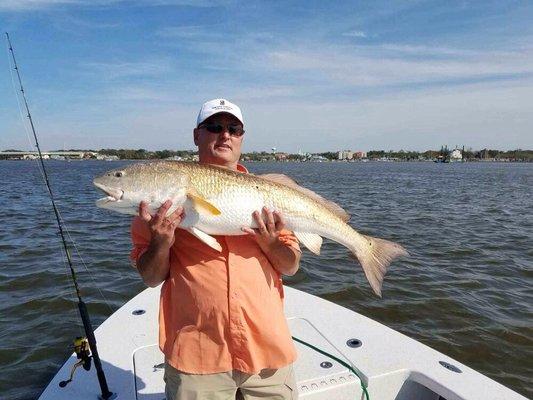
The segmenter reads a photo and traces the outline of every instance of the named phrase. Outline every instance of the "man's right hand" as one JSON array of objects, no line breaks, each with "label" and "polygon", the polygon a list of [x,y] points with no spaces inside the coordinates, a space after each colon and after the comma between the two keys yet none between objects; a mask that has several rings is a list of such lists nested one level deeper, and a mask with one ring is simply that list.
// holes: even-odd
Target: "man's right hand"
[{"label": "man's right hand", "polygon": [[170,268],[169,259],[169,251],[175,240],[175,230],[184,218],[183,208],[179,207],[167,217],[166,214],[173,203],[168,199],[158,210],[156,214],[152,216],[149,212],[147,203],[141,202],[139,209],[139,215],[144,222],[148,225],[151,235],[151,241],[147,251],[142,254],[137,261],[137,268],[144,282],[151,287],[155,287],[165,280],[169,275]]},{"label": "man's right hand", "polygon": [[175,238],[175,231],[183,219],[184,215],[183,208],[179,207],[167,217],[165,216],[172,205],[172,201],[166,200],[161,206],[153,217],[148,210],[148,205],[146,202],[142,201],[139,206],[139,216],[148,224],[151,235],[151,245],[152,245],[159,249],[170,249],[174,242]]}]

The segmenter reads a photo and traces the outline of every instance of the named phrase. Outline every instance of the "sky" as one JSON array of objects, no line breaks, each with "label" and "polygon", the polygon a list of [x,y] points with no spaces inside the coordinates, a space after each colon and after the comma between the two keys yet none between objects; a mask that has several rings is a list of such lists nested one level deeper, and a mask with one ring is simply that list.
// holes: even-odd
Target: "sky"
[{"label": "sky", "polygon": [[[456,146],[475,149],[533,149],[533,1],[518,1],[320,1],[140,0],[0,0],[0,28],[11,36],[42,150],[80,148],[193,149],[192,132],[201,103],[214,98],[225,98],[241,106],[245,122],[244,151],[323,152],[341,150],[422,150]],[[0,149],[32,149],[20,115],[7,46],[0,58]]]}]

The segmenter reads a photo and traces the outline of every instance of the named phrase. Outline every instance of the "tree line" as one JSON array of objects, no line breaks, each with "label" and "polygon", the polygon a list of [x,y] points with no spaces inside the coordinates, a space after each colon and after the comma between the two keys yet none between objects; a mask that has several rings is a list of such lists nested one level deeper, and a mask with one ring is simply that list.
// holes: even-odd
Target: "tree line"
[{"label": "tree line", "polygon": [[121,159],[164,159],[173,157],[190,158],[197,152],[193,150],[167,150],[149,151],[145,149],[102,149],[98,151],[99,154],[109,156],[116,156]]},{"label": "tree line", "polygon": [[[523,150],[521,149],[505,151],[489,149],[486,149],[475,151],[469,149],[461,152],[464,160],[471,161],[482,160],[486,159],[499,160],[520,161],[533,162],[533,150]],[[372,159],[377,159],[384,158],[404,160],[430,159],[434,159],[443,154],[442,148],[440,151],[428,150],[424,152],[408,151],[394,151],[374,150],[367,152],[367,158]]]},{"label": "tree line", "polygon": [[[106,149],[96,150],[70,149],[66,151],[75,151],[91,153],[96,153],[106,156],[115,156],[121,159],[131,160],[160,159],[165,159],[175,157],[179,157],[186,160],[191,159],[198,153],[194,150],[163,150],[151,151],[144,149]],[[504,151],[491,149],[487,149],[475,151],[470,149],[462,151],[463,157],[466,161],[486,160],[501,160],[533,162],[533,150],[524,150],[520,149]],[[242,159],[250,161],[264,161],[280,159],[280,154],[283,154],[282,159],[290,161],[305,161],[315,157],[319,157],[329,160],[338,160],[338,152],[307,153],[303,154],[275,153],[263,151],[261,152],[251,152],[242,154]],[[433,150],[427,150],[423,152],[398,150],[400,151],[371,150],[367,152],[367,158],[372,160],[381,159],[394,159],[403,161],[418,160],[423,159],[430,160],[434,159],[443,154],[443,148],[439,151]],[[22,150],[9,149],[4,152],[16,151],[20,152]],[[2,156],[1,158],[7,158],[7,156]]]}]

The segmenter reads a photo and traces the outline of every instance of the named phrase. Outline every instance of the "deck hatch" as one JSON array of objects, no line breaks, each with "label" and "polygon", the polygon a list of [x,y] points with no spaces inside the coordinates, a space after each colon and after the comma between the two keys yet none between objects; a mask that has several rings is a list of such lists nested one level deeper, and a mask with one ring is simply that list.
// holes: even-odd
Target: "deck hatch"
[{"label": "deck hatch", "polygon": [[164,376],[164,357],[157,344],[149,346],[143,347],[136,350],[133,355],[136,397],[137,400],[165,400],[163,374]]},{"label": "deck hatch", "polygon": [[[329,395],[324,394],[325,398],[345,398],[343,394],[347,393],[354,398],[361,395],[360,381],[353,373],[333,359],[328,359],[323,355],[312,349],[302,344],[295,342],[298,354],[298,358],[295,367],[295,373],[298,384],[298,391],[303,395],[326,391]],[[345,355],[336,346],[343,347],[343,342],[339,343],[334,346],[331,341],[310,322],[306,319],[300,318],[290,318],[288,320],[290,331],[293,336],[310,344],[342,360],[349,362]]]}]

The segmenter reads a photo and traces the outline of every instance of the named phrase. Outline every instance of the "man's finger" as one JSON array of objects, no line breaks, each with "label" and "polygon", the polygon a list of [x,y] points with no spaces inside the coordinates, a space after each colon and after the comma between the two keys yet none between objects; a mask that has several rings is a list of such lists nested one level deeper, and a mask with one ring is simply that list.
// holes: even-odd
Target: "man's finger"
[{"label": "man's finger", "polygon": [[172,205],[172,201],[168,200],[166,200],[157,211],[156,215],[159,219],[163,219],[165,217],[168,210],[171,206]]},{"label": "man's finger", "polygon": [[280,212],[276,211],[273,212],[276,222],[276,231],[278,231],[278,232],[284,229],[286,224],[283,216]]},{"label": "man's finger", "polygon": [[183,209],[182,207],[178,207],[175,211],[170,214],[166,219],[174,226],[178,226],[180,224],[184,217]]},{"label": "man's finger", "polygon": [[173,221],[183,218],[184,214],[183,213],[183,207],[177,207],[167,218],[168,220]]},{"label": "man's finger", "polygon": [[146,222],[149,222],[152,218],[152,217],[148,210],[148,205],[146,202],[142,201],[141,201],[139,205],[139,209],[138,213],[141,218]]},{"label": "man's finger", "polygon": [[246,233],[252,236],[255,236],[257,234],[255,229],[250,228],[246,227],[242,227],[241,230]]},{"label": "man's finger", "polygon": [[258,211],[254,211],[253,216],[258,226],[259,233],[264,234],[268,233],[267,229],[265,225],[261,215]]},{"label": "man's finger", "polygon": [[263,208],[266,216],[266,224],[268,231],[270,234],[274,234],[276,230],[276,228],[273,214],[271,210],[270,210],[266,207]]}]

